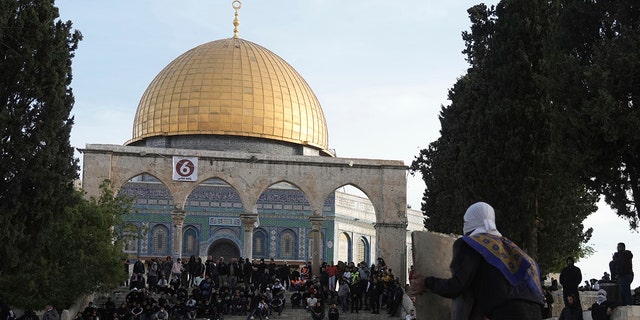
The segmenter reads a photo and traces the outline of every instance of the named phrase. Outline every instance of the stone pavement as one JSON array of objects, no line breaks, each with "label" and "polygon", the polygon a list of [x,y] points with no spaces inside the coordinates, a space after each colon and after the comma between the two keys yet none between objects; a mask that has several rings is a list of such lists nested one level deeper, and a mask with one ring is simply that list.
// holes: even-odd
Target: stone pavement
[{"label": "stone pavement", "polygon": [[[400,315],[392,318],[382,309],[380,314],[372,314],[371,311],[364,311],[362,310],[358,313],[341,313],[339,319],[342,320],[348,319],[349,320],[363,320],[367,319],[376,320],[400,319]],[[286,319],[305,320],[312,320],[311,314],[304,309],[293,309],[289,307],[284,309],[281,315],[274,314],[268,318],[271,320],[282,320]],[[247,316],[230,316],[228,315],[224,317],[224,320],[246,320]],[[329,320],[328,319],[325,312],[325,320]],[[256,320],[260,318],[255,317]]]}]

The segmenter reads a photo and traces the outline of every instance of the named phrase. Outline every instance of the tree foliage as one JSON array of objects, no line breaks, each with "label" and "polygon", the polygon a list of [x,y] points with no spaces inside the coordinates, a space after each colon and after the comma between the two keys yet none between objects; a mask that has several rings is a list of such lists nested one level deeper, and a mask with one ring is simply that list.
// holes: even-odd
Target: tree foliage
[{"label": "tree foliage", "polygon": [[41,244],[40,230],[55,219],[55,215],[73,202],[73,181],[78,177],[78,167],[69,139],[73,119],[69,117],[73,102],[73,95],[69,86],[71,82],[71,59],[80,37],[79,32],[71,33],[71,23],[54,22],[59,14],[49,1],[3,1],[0,13],[0,51],[3,57],[0,61],[0,101],[4,104],[0,114],[0,154],[1,160],[0,201],[1,223],[5,228],[5,232],[0,233],[0,242],[7,245],[0,247],[1,256],[5,258],[3,266],[15,267],[20,263],[23,251]]},{"label": "tree foliage", "polygon": [[0,256],[4,259],[0,265],[0,288],[7,302],[15,306],[41,308],[46,304],[53,304],[60,308],[68,307],[77,297],[103,287],[114,286],[116,278],[123,277],[121,265],[121,248],[114,231],[121,213],[129,210],[105,188],[101,199],[84,200],[80,192],[74,189],[79,170],[69,138],[74,119],[70,116],[74,101],[71,87],[71,61],[81,37],[80,32],[72,30],[72,23],[59,21],[58,11],[51,0],[8,0],[0,3],[0,101],[3,105],[0,115],[0,223],[3,227],[0,237]]},{"label": "tree foliage", "polygon": [[118,232],[124,224],[123,218],[131,209],[131,200],[121,197],[113,197],[107,181],[101,186],[102,192],[100,198],[85,200],[81,191],[74,192],[75,205],[65,208],[51,224],[41,230],[42,238],[47,240],[38,248],[24,253],[24,259],[16,268],[7,270],[0,279],[0,286],[6,293],[7,300],[18,306],[42,306],[49,304],[65,308],[74,303],[78,297],[96,292],[108,291],[120,285],[127,276],[122,268],[122,260],[125,256],[122,250],[122,237]]},{"label": "tree foliage", "polygon": [[601,194],[618,215],[628,220],[632,229],[638,229],[638,203],[635,198],[640,197],[640,137],[637,133],[640,123],[639,101],[640,97],[640,7],[632,1],[574,1],[562,1],[559,7],[558,31],[554,43],[554,69],[561,71],[553,78],[554,98],[560,107],[557,117],[563,137],[576,153],[584,156],[575,164],[582,168],[582,176],[588,187]]},{"label": "tree foliage", "polygon": [[496,210],[498,226],[502,233],[520,245],[538,260],[543,270],[554,270],[567,255],[581,255],[584,243],[589,239],[591,230],[583,231],[582,221],[597,208],[593,205],[598,198],[581,182],[563,143],[559,143],[554,114],[554,106],[549,89],[551,71],[548,62],[550,37],[555,26],[553,6],[547,1],[531,1],[509,0],[490,8],[483,5],[474,6],[468,10],[472,22],[471,33],[462,33],[466,44],[467,61],[471,64],[467,74],[460,78],[449,92],[450,106],[443,106],[440,118],[442,136],[420,152],[412,164],[412,171],[421,173],[426,184],[422,208],[426,216],[425,225],[429,230],[460,233],[463,221],[462,216],[469,205],[477,201],[485,201],[493,205]]}]

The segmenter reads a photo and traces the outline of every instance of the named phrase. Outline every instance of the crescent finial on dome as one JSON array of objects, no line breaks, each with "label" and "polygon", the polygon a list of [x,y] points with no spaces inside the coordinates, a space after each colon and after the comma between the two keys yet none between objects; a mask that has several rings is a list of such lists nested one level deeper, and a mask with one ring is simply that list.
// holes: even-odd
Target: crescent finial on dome
[{"label": "crescent finial on dome", "polygon": [[238,12],[242,5],[240,1],[238,0],[236,0],[232,2],[232,6],[235,10],[235,17],[233,22],[234,28],[234,34],[233,38],[238,38],[238,27],[240,23],[238,17]]}]

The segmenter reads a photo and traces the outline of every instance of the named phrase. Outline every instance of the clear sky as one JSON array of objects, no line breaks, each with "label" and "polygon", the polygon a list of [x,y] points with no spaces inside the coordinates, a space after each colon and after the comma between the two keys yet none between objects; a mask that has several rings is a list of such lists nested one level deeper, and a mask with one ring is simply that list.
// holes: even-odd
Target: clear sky
[{"label": "clear sky", "polygon": [[[362,0],[339,1],[335,0],[244,0],[239,13],[239,37],[256,43],[276,53],[294,67],[311,86],[323,107],[329,130],[329,148],[334,149],[338,157],[403,160],[408,166],[420,150],[439,137],[439,114],[442,105],[447,105],[447,91],[468,67],[461,52],[465,46],[460,33],[470,28],[466,9],[479,2],[458,1],[408,0],[404,1]],[[123,145],[132,135],[132,123],[140,97],[153,78],[171,61],[186,51],[203,43],[233,36],[234,11],[230,0],[199,1],[137,0],[88,1],[84,0],[57,0],[62,20],[71,20],[84,37],[73,61],[73,89],[76,100],[73,112],[75,123],[71,138],[72,146],[81,148],[90,143]],[[618,241],[625,241],[628,248],[640,256],[640,235],[629,231],[628,224],[606,209],[602,209],[586,220],[584,225],[596,228],[590,244],[598,251],[591,257],[577,262],[585,279],[602,277]],[[408,204],[419,210],[424,186],[421,178],[408,175]],[[632,287],[640,285],[637,278]]]}]

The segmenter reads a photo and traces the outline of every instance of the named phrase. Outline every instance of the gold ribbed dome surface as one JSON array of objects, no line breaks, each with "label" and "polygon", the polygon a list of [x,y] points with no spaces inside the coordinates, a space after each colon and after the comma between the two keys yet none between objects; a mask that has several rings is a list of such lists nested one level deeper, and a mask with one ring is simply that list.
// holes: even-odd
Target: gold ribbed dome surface
[{"label": "gold ribbed dome surface", "polygon": [[328,132],[325,118],[319,102],[307,83],[286,61],[267,49],[252,42],[237,38],[230,38],[205,43],[182,54],[163,69],[150,84],[140,100],[134,121],[132,138],[127,144],[156,136],[209,134],[265,138],[311,146],[324,151],[328,150]]}]

